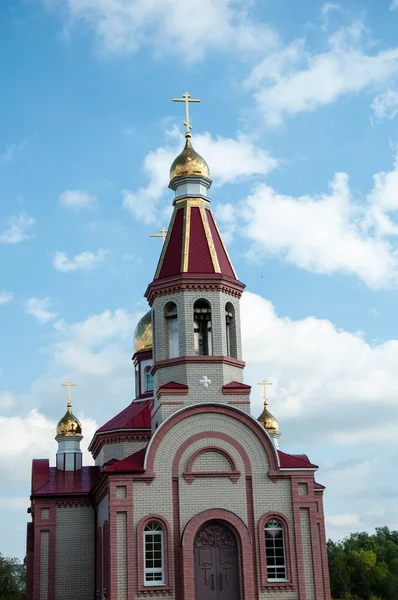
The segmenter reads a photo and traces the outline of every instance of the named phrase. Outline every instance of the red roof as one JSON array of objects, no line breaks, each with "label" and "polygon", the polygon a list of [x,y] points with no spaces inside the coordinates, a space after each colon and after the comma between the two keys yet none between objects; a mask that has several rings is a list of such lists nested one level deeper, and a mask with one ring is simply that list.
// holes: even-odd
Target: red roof
[{"label": "red roof", "polygon": [[175,390],[173,389],[184,390],[189,390],[189,388],[187,385],[172,381],[159,386],[158,390],[166,390],[170,389]]},{"label": "red roof", "polygon": [[304,454],[300,455],[293,455],[285,453],[280,450],[278,450],[279,459],[281,468],[296,469],[309,469],[307,468],[316,469],[319,467],[311,463],[307,455]]},{"label": "red roof", "polygon": [[[100,475],[100,471],[99,467],[93,466],[88,466],[76,471],[63,471],[49,466],[49,460],[33,460],[32,469],[32,495],[77,495],[88,494]],[[47,462],[47,469],[44,467]]]},{"label": "red roof", "polygon": [[314,482],[314,489],[317,490],[323,490],[325,489],[325,485],[324,487],[323,485],[316,482]]},{"label": "red roof", "polygon": [[109,472],[144,472],[144,464],[146,449],[146,447],[119,461],[115,460],[109,461],[104,466],[104,471]]},{"label": "red roof", "polygon": [[142,401],[134,401],[127,407],[106,423],[98,429],[96,433],[99,433],[123,429],[151,429],[151,405],[152,401],[148,400],[144,400]]},{"label": "red roof", "polygon": [[[171,221],[167,238],[162,251],[154,281],[166,279],[177,275],[206,276],[222,276],[237,281],[236,275],[232,266],[210,210],[201,208],[190,204],[189,197],[185,203],[177,207]],[[188,255],[185,261],[185,251]],[[189,223],[189,227],[183,225]]]}]

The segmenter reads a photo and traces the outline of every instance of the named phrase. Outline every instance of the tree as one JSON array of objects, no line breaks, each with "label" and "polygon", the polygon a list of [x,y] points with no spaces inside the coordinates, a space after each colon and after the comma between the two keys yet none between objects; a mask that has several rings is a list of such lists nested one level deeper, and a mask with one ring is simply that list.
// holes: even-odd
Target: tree
[{"label": "tree", "polygon": [[386,527],[376,528],[376,534],[370,535],[365,532],[351,534],[349,537],[339,542],[328,541],[328,553],[332,596],[336,600],[396,600],[398,596],[398,531],[391,531]]},{"label": "tree", "polygon": [[25,567],[19,563],[18,559],[15,558],[5,557],[0,552],[0,600],[23,600],[25,597]]}]

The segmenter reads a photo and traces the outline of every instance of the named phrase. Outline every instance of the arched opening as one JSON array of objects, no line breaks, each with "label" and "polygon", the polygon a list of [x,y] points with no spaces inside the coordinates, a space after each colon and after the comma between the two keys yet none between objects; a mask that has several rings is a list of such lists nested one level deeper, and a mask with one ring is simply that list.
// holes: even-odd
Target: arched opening
[{"label": "arched opening", "polygon": [[195,537],[194,543],[195,565],[195,583],[196,599],[205,600],[240,600],[241,596],[240,589],[240,566],[238,541],[235,534],[225,522],[219,521],[208,521],[200,528]]},{"label": "arched opening", "polygon": [[265,544],[267,567],[267,575],[268,581],[286,581],[287,577],[286,560],[285,540],[283,524],[277,519],[269,519],[265,525]]},{"label": "arched opening", "polygon": [[232,303],[228,302],[225,307],[226,338],[227,348],[227,356],[237,358],[237,339],[236,332],[235,311],[234,307]]},{"label": "arched opening", "polygon": [[164,538],[162,525],[156,521],[151,521],[144,527],[144,585],[147,586],[163,585],[165,580],[164,567]]},{"label": "arched opening", "polygon": [[212,333],[211,310],[210,304],[206,300],[200,299],[195,302],[194,307],[194,346],[195,354],[200,355],[210,355],[213,353],[212,344]]},{"label": "arched opening", "polygon": [[146,392],[153,391],[153,377],[151,373],[151,366],[147,365],[144,370],[145,380],[145,390]]},{"label": "arched opening", "polygon": [[173,358],[179,356],[178,324],[178,320],[177,307],[175,302],[170,301],[165,305],[164,310],[164,316],[166,320],[167,324],[168,352],[168,358]]}]

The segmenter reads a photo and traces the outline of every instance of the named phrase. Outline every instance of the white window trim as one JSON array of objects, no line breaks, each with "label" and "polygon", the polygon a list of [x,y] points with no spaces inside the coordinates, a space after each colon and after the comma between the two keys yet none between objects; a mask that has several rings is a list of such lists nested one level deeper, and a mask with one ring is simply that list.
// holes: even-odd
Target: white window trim
[{"label": "white window trim", "polygon": [[[283,567],[285,571],[285,574],[287,574],[286,547],[285,536],[285,530],[283,524],[279,521],[280,525],[280,529],[282,532],[283,548]],[[268,577],[268,569],[270,568],[274,569],[278,567],[268,567],[268,561],[267,564],[267,580],[270,582],[286,582],[290,580],[286,577]],[[267,538],[266,534],[267,530],[267,524],[269,521],[265,525],[264,531],[264,535],[265,551],[266,559],[268,559],[267,552],[267,547],[266,542]],[[281,569],[282,565],[278,565]],[[275,519],[270,519],[271,521]]]},{"label": "white window trim", "polygon": [[[164,534],[163,529],[160,530],[144,531],[144,542],[143,546],[144,560],[144,587],[165,586],[164,559]],[[146,568],[146,536],[149,535],[154,535],[152,534],[160,535],[161,539],[161,560],[162,566],[160,567]],[[147,581],[146,579],[147,573],[162,573],[162,579],[157,581]]]}]

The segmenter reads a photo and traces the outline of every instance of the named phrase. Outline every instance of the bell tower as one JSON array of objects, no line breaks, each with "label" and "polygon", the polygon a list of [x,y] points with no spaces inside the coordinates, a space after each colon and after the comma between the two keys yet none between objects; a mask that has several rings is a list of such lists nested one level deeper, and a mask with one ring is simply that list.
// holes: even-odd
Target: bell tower
[{"label": "bell tower", "polygon": [[217,402],[231,404],[249,412],[250,386],[243,384],[243,370],[239,300],[245,286],[238,280],[211,211],[208,191],[212,183],[207,162],[192,148],[188,107],[190,101],[198,102],[185,93],[178,101],[184,101],[186,106],[186,141],[184,149],[171,166],[169,187],[175,194],[173,203],[174,209],[154,278],[145,294],[152,309],[154,401],[152,413],[153,429],[172,413],[188,403]]}]

